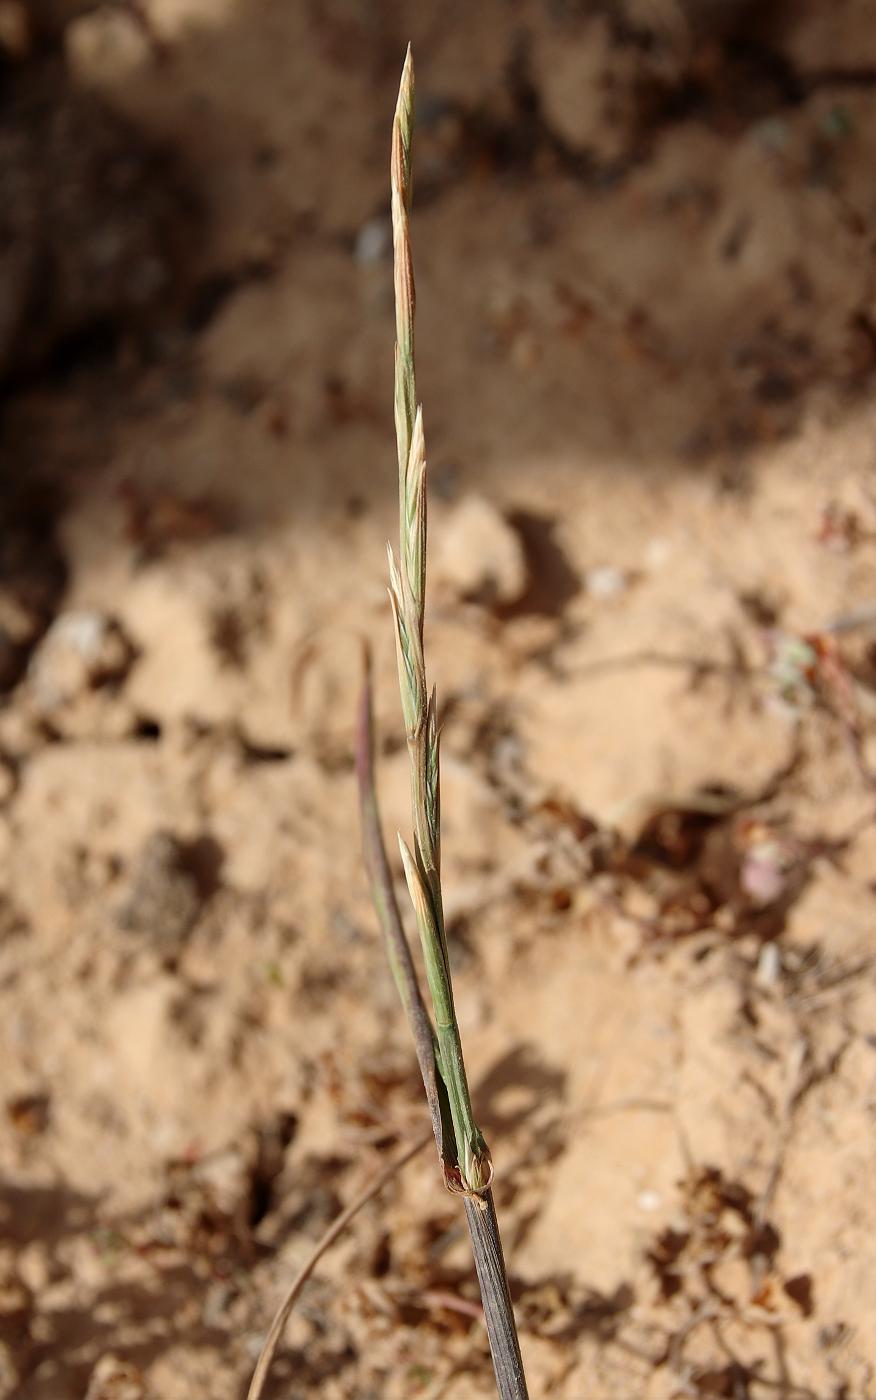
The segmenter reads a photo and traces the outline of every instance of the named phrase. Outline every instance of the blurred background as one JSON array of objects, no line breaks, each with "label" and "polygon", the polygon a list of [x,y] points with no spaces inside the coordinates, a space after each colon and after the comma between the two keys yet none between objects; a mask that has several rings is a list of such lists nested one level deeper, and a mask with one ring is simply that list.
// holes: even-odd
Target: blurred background
[{"label": "blurred background", "polygon": [[[413,40],[417,83],[413,240],[418,292],[418,360],[431,490],[429,663],[442,705],[445,880],[462,1030],[497,1171],[497,1200],[533,1394],[583,1400],[619,1397],[863,1398],[875,1382],[872,1170],[876,615],[876,186],[876,18],[869,0],[486,0],[478,5],[369,0],[0,0],[0,1394],[34,1400],[240,1398],[282,1288],[339,1208],[426,1120],[415,1065],[360,871],[352,735],[364,638],[373,646],[386,830],[408,828],[407,777],[386,595],[384,541],[395,533],[389,132],[405,45]],[[307,1286],[276,1367],[276,1397],[488,1397],[492,1377],[462,1221],[426,1152],[360,1218]]]}]

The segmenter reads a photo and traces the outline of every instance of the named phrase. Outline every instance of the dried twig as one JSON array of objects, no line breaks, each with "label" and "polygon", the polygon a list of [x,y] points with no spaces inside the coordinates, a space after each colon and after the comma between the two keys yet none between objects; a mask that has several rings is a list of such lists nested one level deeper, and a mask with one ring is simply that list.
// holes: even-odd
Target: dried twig
[{"label": "dried twig", "polygon": [[274,1317],[262,1347],[247,1395],[247,1400],[260,1400],[276,1351],[297,1298],[318,1262],[361,1209],[378,1194],[409,1161],[429,1143],[430,1135],[423,1135],[378,1173],[363,1190],[336,1218],[324,1233],[295,1277]]}]

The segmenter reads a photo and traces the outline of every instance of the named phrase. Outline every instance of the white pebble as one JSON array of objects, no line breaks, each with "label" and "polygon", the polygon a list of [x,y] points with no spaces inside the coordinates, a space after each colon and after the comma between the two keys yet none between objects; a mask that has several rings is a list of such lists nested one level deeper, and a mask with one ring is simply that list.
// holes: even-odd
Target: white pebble
[{"label": "white pebble", "polygon": [[587,570],[585,578],[588,593],[596,599],[610,599],[620,595],[627,589],[628,579],[626,573],[622,570],[612,566],[602,566]]},{"label": "white pebble", "polygon": [[781,970],[781,958],[779,948],[775,942],[768,942],[763,945],[759,956],[756,977],[757,982],[763,986],[770,986],[775,984],[779,977]]}]

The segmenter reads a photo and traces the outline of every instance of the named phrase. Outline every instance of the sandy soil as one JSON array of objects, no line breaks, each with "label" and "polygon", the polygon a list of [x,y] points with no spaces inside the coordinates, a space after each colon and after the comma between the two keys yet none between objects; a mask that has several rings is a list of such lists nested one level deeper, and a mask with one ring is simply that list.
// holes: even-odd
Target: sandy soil
[{"label": "sandy soil", "polygon": [[[406,829],[409,814],[382,553],[395,510],[387,187],[389,121],[405,41],[415,40],[421,109],[415,216],[420,366],[433,499],[428,657],[444,708],[444,860],[461,1024],[497,1171],[496,1193],[532,1393],[569,1400],[666,1400],[680,1396],[850,1400],[876,1395],[874,855],[876,667],[876,294],[872,258],[876,38],[867,0],[770,8],[759,24],[725,4],[289,4],[278,0],[148,0],[146,30],[127,6],[46,5],[47,29],[28,37],[6,5],[3,188],[20,190],[0,267],[0,364],[6,371],[0,541],[0,1393],[23,1400],[237,1400],[285,1284],[344,1201],[426,1122],[421,1090],[361,872],[352,761],[361,638],[374,647],[385,825]],[[491,1373],[461,1213],[425,1152],[359,1218],[307,1285],[276,1368],[274,1397],[489,1397]]]}]

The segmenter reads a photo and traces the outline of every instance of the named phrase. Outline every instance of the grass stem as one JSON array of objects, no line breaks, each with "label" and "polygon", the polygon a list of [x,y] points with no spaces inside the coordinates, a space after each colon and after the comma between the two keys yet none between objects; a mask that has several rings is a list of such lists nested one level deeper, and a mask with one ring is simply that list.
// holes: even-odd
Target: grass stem
[{"label": "grass stem", "polygon": [[409,227],[412,192],[411,166],[414,113],[414,69],[409,46],[402,75],[392,132],[391,181],[396,326],[394,406],[398,454],[400,534],[398,560],[389,548],[389,590],[395,629],[399,684],[409,757],[413,839],[412,847],[399,835],[399,848],[419,934],[432,1009],[431,1019],[421,993],[395,898],[381,832],[374,778],[370,688],[367,675],[360,709],[358,767],[366,865],[398,990],[412,1029],[446,1185],[463,1196],[500,1400],[526,1400],[527,1390],[492,1193],[493,1160],[473,1113],[454,1001],[442,900],[440,858],[440,766],[436,692],[428,691],[423,642],[425,610],[427,528],[426,455],[422,408],[417,402],[414,342],[415,289]]}]

